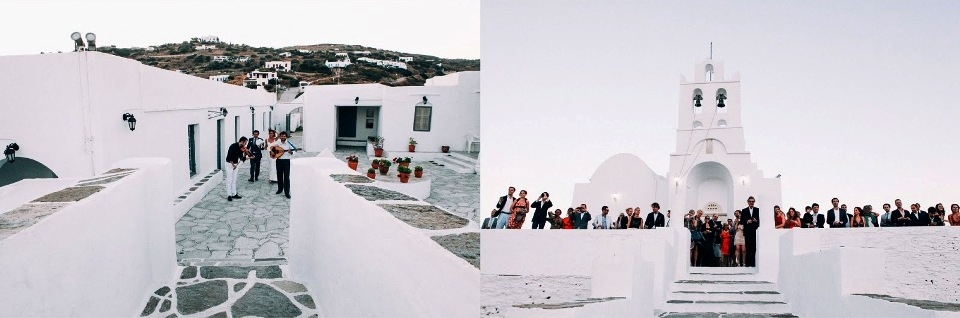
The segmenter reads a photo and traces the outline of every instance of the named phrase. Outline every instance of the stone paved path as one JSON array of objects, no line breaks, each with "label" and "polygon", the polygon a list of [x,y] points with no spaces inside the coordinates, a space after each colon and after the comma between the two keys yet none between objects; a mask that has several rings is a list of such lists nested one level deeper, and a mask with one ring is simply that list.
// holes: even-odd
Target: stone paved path
[{"label": "stone paved path", "polygon": [[[284,258],[288,240],[289,216],[289,200],[282,194],[275,194],[278,185],[269,183],[268,161],[263,159],[260,178],[257,182],[249,183],[249,162],[240,164],[237,184],[238,194],[244,198],[226,201],[226,192],[222,181],[182,217],[176,225],[176,237],[178,248],[178,261],[183,265],[213,265],[219,262],[226,262],[220,264],[241,264],[258,260],[279,260]],[[317,153],[296,152],[294,158],[313,156]],[[300,146],[299,138],[295,135],[291,141]]]},{"label": "stone paved path", "polygon": [[[441,207],[453,214],[473,221],[479,224],[483,221],[478,215],[480,197],[479,190],[481,177],[477,174],[467,174],[459,173],[447,168],[428,162],[415,161],[411,163],[410,168],[420,165],[425,169],[424,177],[432,179],[431,195],[424,201]],[[359,147],[354,148],[342,147],[335,152],[335,156],[341,160],[352,154],[357,155],[360,159],[358,171],[364,173],[370,166],[372,160],[366,157],[365,148]],[[390,170],[395,171],[393,165]]]},{"label": "stone paved path", "polygon": [[176,283],[161,287],[152,293],[140,313],[141,317],[249,317],[318,317],[318,311],[314,300],[303,285],[286,279],[284,266],[209,266],[197,267],[193,266],[181,267],[180,276]]}]

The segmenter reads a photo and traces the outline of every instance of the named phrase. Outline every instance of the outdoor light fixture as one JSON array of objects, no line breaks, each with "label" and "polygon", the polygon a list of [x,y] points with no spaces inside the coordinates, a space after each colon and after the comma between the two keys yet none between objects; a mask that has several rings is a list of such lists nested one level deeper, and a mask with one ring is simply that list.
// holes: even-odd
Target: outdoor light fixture
[{"label": "outdoor light fixture", "polygon": [[359,102],[359,97],[355,97],[355,104],[358,104]]},{"label": "outdoor light fixture", "polygon": [[250,109],[251,113],[255,113],[255,107],[251,106],[250,105]]},{"label": "outdoor light fixture", "polygon": [[122,116],[123,120],[127,122],[130,130],[133,131],[135,130],[137,120],[136,119],[133,114],[128,113],[124,113]]},{"label": "outdoor light fixture", "polygon": [[615,193],[611,195],[612,199],[614,202],[618,202],[620,198],[620,194],[619,193]]},{"label": "outdoor light fixture", "polygon": [[742,185],[746,185],[745,184],[747,181],[747,176],[741,176],[740,180],[741,180]]},{"label": "outdoor light fixture", "polygon": [[7,162],[11,162],[11,163],[15,161],[16,157],[15,153],[19,150],[19,146],[15,143],[12,143],[8,145],[7,144],[4,154],[6,158]]},{"label": "outdoor light fixture", "polygon": [[73,32],[71,35],[71,39],[74,41],[75,45],[75,52],[81,51],[84,47],[84,42],[83,44],[81,33],[79,32]]},{"label": "outdoor light fixture", "polygon": [[270,108],[271,112],[272,111],[274,110],[274,106],[271,105]]},{"label": "outdoor light fixture", "polygon": [[208,110],[208,119],[211,119],[217,117],[222,116],[226,117],[228,113],[227,109],[223,107],[222,107],[218,110]]},{"label": "outdoor light fixture", "polygon": [[424,104],[426,104],[428,102],[428,98],[425,96],[424,95],[422,99]]},{"label": "outdoor light fixture", "polygon": [[85,38],[87,42],[87,50],[91,50],[96,51],[96,43],[95,45],[96,35],[93,33],[86,33]]}]

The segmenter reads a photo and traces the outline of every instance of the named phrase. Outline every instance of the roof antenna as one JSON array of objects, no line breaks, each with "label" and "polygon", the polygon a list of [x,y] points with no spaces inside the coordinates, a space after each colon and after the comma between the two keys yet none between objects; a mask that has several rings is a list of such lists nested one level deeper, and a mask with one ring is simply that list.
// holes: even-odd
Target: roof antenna
[{"label": "roof antenna", "polygon": [[711,61],[713,57],[713,44],[714,43],[710,42],[710,57]]}]

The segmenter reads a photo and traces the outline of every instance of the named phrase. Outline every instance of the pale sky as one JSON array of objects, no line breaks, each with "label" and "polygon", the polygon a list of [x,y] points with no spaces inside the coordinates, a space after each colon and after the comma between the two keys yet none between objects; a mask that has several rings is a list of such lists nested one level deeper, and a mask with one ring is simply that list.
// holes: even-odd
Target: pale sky
[{"label": "pale sky", "polygon": [[74,50],[70,35],[74,31],[96,33],[98,46],[139,47],[168,43],[179,43],[198,36],[214,35],[227,42],[274,47],[328,43],[352,44],[411,53],[434,55],[439,57],[477,59],[480,55],[480,0],[443,0],[271,1],[0,1],[0,29],[4,30],[4,41],[0,48],[0,55],[18,55]]},{"label": "pale sky", "polygon": [[[692,81],[695,64],[709,57],[709,43],[714,41],[714,59],[724,61],[727,78],[740,72],[745,147],[767,178],[782,173],[783,205],[801,208],[814,202],[827,205],[834,195],[850,206],[880,205],[900,197],[906,203],[919,202],[923,207],[960,202],[960,103],[955,101],[960,87],[960,1],[808,1],[798,2],[766,1],[641,2],[631,1],[490,1],[482,2],[483,73],[481,210],[489,212],[509,185],[528,190],[532,198],[544,191],[550,192],[556,208],[569,208],[574,184],[587,181],[604,160],[621,152],[636,154],[661,176],[668,173],[669,154],[675,151],[680,74]],[[757,202],[765,211],[772,211],[773,202]]]}]

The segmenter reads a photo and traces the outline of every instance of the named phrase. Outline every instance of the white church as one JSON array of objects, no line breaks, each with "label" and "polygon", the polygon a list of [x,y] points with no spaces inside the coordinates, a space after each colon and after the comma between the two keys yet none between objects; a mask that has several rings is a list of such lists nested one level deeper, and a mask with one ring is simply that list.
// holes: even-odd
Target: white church
[{"label": "white church", "polygon": [[575,184],[573,203],[586,203],[590,206],[610,206],[612,212],[619,213],[628,207],[641,206],[647,214],[651,202],[658,202],[666,210],[672,210],[674,219],[680,219],[687,210],[703,210],[705,214],[718,213],[731,218],[734,210],[744,208],[747,197],[754,196],[762,207],[770,209],[782,201],[780,178],[766,177],[752,160],[746,148],[741,114],[739,74],[725,79],[723,62],[708,59],[696,65],[695,77],[691,83],[681,78],[676,150],[671,156],[670,170],[665,177],[656,173],[639,157],[629,154],[618,154],[606,160],[594,173],[589,182]]},{"label": "white church", "polygon": [[[709,59],[697,64],[693,82],[681,77],[676,150],[671,156],[670,171],[663,177],[634,155],[623,153],[611,157],[598,167],[589,182],[574,185],[573,204],[586,203],[596,214],[598,206],[608,205],[614,218],[628,207],[640,206],[645,216],[652,201],[673,212],[671,226],[650,230],[526,231],[485,231],[481,237],[481,290],[498,292],[482,297],[484,311],[505,317],[748,317],[960,317],[958,289],[960,270],[954,265],[960,258],[954,251],[960,234],[952,227],[924,227],[817,229],[774,229],[772,207],[781,203],[781,179],[764,175],[745,148],[739,76],[725,77],[723,63]],[[761,226],[757,232],[756,267],[690,267],[691,234],[682,225],[682,216],[690,209],[731,217],[733,211],[745,207],[748,196],[754,196],[761,213]],[[545,297],[563,294],[546,286],[562,280],[568,290],[583,276],[587,295],[575,306],[560,305]],[[519,279],[528,286],[544,286],[532,293],[527,290],[512,290],[524,296],[523,304],[500,305]]]}]

